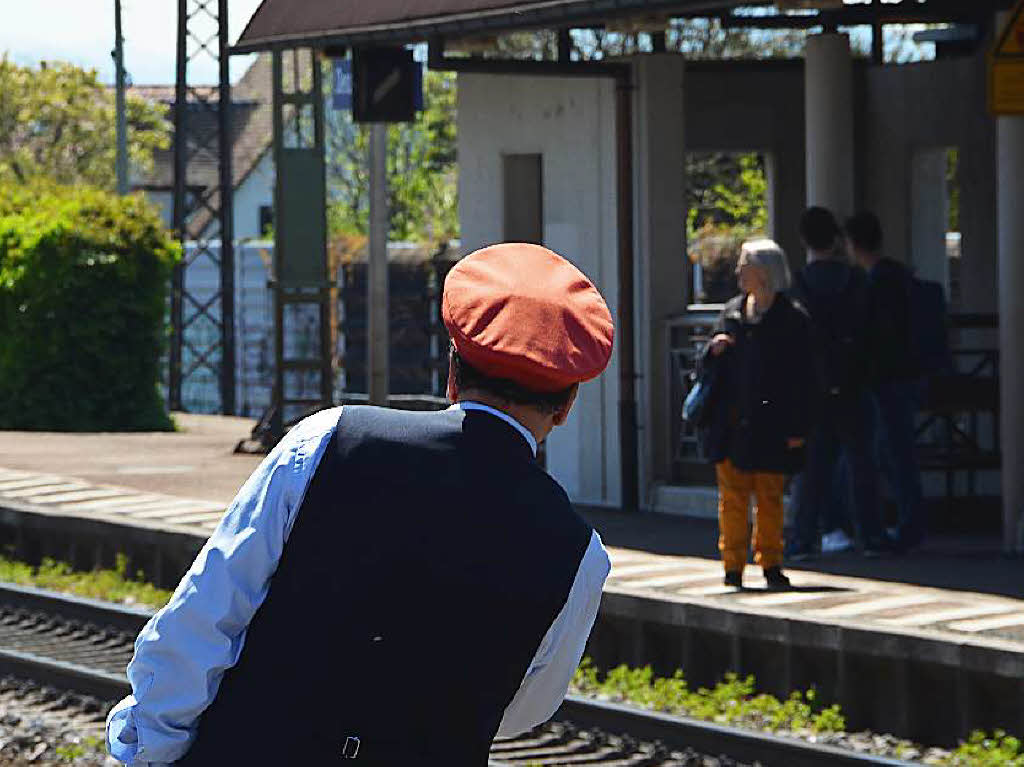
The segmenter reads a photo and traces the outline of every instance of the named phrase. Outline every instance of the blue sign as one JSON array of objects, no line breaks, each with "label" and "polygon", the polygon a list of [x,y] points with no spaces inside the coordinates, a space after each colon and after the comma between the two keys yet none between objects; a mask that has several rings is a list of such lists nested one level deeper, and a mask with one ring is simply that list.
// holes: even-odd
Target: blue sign
[{"label": "blue sign", "polygon": [[350,59],[344,59],[335,59],[333,63],[332,105],[334,110],[352,110],[352,63]]}]

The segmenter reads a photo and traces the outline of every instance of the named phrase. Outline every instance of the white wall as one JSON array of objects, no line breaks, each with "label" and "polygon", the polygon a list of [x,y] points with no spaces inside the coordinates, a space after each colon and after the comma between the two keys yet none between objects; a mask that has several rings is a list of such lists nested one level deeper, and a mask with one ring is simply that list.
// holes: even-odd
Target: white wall
[{"label": "white wall", "polygon": [[[544,239],[547,246],[567,257],[596,283],[615,317],[617,300],[617,276],[614,87],[610,80],[570,78],[540,78],[459,74],[458,85],[459,210],[463,250],[467,252],[502,240],[503,199],[502,154],[542,153]],[[620,497],[618,406],[618,356],[598,380],[584,385],[568,423],[552,432],[547,448],[549,470],[563,485],[575,503],[618,505]]]},{"label": "white wall", "polygon": [[259,229],[259,209],[263,206],[273,206],[274,178],[273,152],[268,149],[261,158],[257,165],[235,191],[234,200],[234,239],[261,238],[263,233]]}]

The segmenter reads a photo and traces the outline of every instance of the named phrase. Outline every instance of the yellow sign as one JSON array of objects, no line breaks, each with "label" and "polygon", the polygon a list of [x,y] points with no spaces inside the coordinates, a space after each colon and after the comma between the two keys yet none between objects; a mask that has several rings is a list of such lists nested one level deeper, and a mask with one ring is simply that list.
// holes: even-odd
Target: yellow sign
[{"label": "yellow sign", "polygon": [[989,55],[989,108],[993,115],[1000,116],[1024,115],[1024,0],[1018,0]]}]

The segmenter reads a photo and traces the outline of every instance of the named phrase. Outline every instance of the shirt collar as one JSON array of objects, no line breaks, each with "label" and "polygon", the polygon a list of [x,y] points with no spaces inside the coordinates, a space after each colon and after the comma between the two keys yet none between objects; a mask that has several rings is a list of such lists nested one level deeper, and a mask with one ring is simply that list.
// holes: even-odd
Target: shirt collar
[{"label": "shirt collar", "polygon": [[448,410],[458,410],[469,411],[473,410],[482,411],[493,415],[504,421],[518,431],[526,441],[530,447],[535,458],[538,451],[537,440],[531,431],[514,418],[508,414],[482,403],[470,401],[462,401],[452,405]]}]

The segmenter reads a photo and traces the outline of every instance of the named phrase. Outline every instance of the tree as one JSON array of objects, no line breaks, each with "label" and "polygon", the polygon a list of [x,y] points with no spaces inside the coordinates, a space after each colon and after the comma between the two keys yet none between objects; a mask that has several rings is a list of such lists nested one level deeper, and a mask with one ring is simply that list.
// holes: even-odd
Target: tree
[{"label": "tree", "polygon": [[690,232],[694,232],[709,224],[740,229],[749,233],[763,232],[767,223],[765,205],[767,193],[767,180],[763,156],[756,153],[692,153],[687,156],[688,192],[688,223]]},{"label": "tree", "polygon": [[[390,219],[389,239],[435,242],[445,241],[458,235],[456,179],[455,75],[429,71],[424,74],[424,108],[412,123],[395,124],[388,127],[387,175]],[[328,222],[332,235],[365,236],[368,230],[368,204],[369,184],[367,163],[370,128],[352,122],[349,112],[329,111],[327,117],[327,136]]]},{"label": "tree", "polygon": [[[40,180],[68,185],[84,184],[112,190],[115,184],[115,121],[114,92],[100,83],[96,70],[86,70],[64,62],[44,62],[38,68],[18,66],[5,56],[0,61],[0,183],[30,183]],[[152,150],[169,146],[170,127],[165,119],[165,108],[129,94],[126,107],[129,130],[129,159],[134,171],[142,175],[152,169]]]}]

